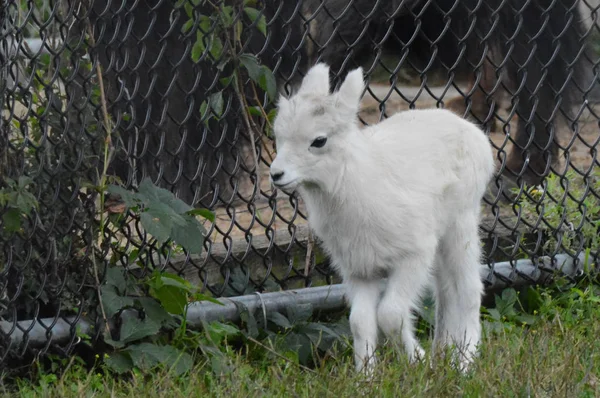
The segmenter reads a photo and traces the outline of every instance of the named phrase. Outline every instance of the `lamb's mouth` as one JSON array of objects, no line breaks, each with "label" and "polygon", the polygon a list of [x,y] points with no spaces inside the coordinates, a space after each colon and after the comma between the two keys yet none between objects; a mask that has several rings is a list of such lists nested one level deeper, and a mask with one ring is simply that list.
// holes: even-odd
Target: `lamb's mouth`
[{"label": "lamb's mouth", "polygon": [[285,188],[295,184],[296,180],[293,180],[287,183],[283,184],[272,183],[275,187],[276,188],[281,190],[285,192],[286,192]]}]

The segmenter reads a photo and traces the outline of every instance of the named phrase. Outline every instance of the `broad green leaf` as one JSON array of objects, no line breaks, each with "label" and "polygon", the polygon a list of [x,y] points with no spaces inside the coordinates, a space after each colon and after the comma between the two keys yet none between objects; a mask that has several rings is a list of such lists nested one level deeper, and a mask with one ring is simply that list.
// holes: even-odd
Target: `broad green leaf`
[{"label": "broad green leaf", "polygon": [[254,82],[258,83],[261,76],[261,69],[258,61],[254,55],[243,54],[238,57],[241,63],[248,72],[249,76]]},{"label": "broad green leaf", "polygon": [[160,301],[161,304],[165,310],[172,314],[179,315],[183,315],[187,301],[187,297],[186,290],[170,285],[165,285],[155,289],[151,289],[151,295]]},{"label": "broad green leaf", "polygon": [[149,207],[156,207],[161,205],[165,205],[174,211],[179,214],[184,213],[192,209],[189,205],[176,197],[173,193],[166,189],[156,186],[149,178],[145,178],[141,183],[138,190],[141,197],[149,201],[145,204]]},{"label": "broad green leaf", "polygon": [[168,217],[153,217],[150,212],[147,211],[140,214],[140,220],[144,229],[149,233],[161,243],[165,242],[169,239],[172,226],[172,224]]},{"label": "broad green leaf", "polygon": [[215,222],[215,213],[207,209],[203,208],[196,208],[186,212],[186,214],[192,215],[195,216],[200,216],[212,222]]},{"label": "broad green leaf", "polygon": [[225,305],[224,303],[213,297],[200,293],[195,293],[191,295],[192,299],[196,301],[207,301],[216,304],[221,305]]},{"label": "broad green leaf", "polygon": [[307,303],[308,304],[299,304],[287,307],[287,311],[288,319],[293,325],[298,323],[305,322],[311,317],[312,313],[312,305]]},{"label": "broad green leaf", "polygon": [[133,306],[134,302],[133,298],[119,295],[114,286],[106,285],[101,286],[102,304],[107,317],[111,317],[115,315],[118,311],[127,307]]},{"label": "broad green leaf", "polygon": [[38,203],[36,197],[23,189],[21,189],[16,192],[16,199],[13,205],[17,207],[21,212],[26,214],[30,216],[31,210],[38,207]]},{"label": "broad green leaf", "polygon": [[156,287],[161,287],[167,285],[176,287],[186,291],[187,292],[191,292],[194,288],[190,282],[179,276],[175,274],[166,272],[161,273],[157,272],[153,278],[158,278],[160,283]]},{"label": "broad green leaf", "polygon": [[106,190],[112,195],[116,195],[120,196],[123,201],[128,208],[134,207],[138,205],[138,201],[136,200],[134,192],[129,191],[120,186],[114,185],[109,185]]},{"label": "broad green leaf", "polygon": [[121,294],[125,294],[127,287],[127,283],[125,274],[125,270],[121,267],[109,267],[106,272],[105,285],[110,286],[114,286],[117,290],[117,292]]},{"label": "broad green leaf", "polygon": [[128,343],[140,340],[147,337],[156,335],[160,329],[160,323],[148,318],[142,320],[136,317],[124,317],[122,321],[120,333],[120,341],[124,343]]},{"label": "broad green leaf", "polygon": [[277,93],[277,87],[276,80],[273,74],[269,68],[262,65],[260,75],[258,82],[260,87],[265,91],[266,91],[271,101],[275,101]]},{"label": "broad green leaf", "polygon": [[213,93],[209,98],[209,103],[212,110],[216,116],[221,116],[223,112],[223,107],[224,103],[222,93],[220,90],[219,92]]},{"label": "broad green leaf", "polygon": [[248,331],[243,334],[247,334],[250,337],[254,338],[258,337],[259,333],[258,326],[256,320],[252,314],[251,314],[246,306],[238,302],[234,302],[237,308],[241,320],[245,326]]},{"label": "broad green leaf", "polygon": [[133,369],[134,364],[130,356],[127,352],[116,352],[111,354],[110,354],[108,358],[104,361],[107,366],[112,370],[117,373],[122,374],[129,371]]},{"label": "broad green leaf", "polygon": [[239,329],[235,326],[215,321],[207,325],[208,332],[211,338],[214,343],[219,344],[224,340],[230,337],[237,336],[241,333]]},{"label": "broad green leaf", "polygon": [[539,310],[543,302],[543,300],[538,290],[530,286],[528,286],[525,292],[525,301],[527,309],[530,313],[536,310]]},{"label": "broad green leaf", "polygon": [[174,241],[184,247],[189,252],[193,254],[202,254],[205,232],[204,228],[200,222],[191,216],[187,216],[187,223],[183,226],[173,229],[171,237]]},{"label": "broad green leaf", "polygon": [[136,301],[139,302],[147,317],[158,323],[159,323],[163,326],[175,327],[176,323],[172,316],[162,307],[158,301],[151,297],[141,297],[136,299]]},{"label": "broad green leaf", "polygon": [[499,321],[501,320],[501,316],[499,311],[498,310],[494,308],[491,308],[487,310],[491,318],[497,321]]},{"label": "broad green leaf", "polygon": [[6,231],[11,233],[16,232],[21,228],[21,215],[18,209],[13,208],[9,208],[2,216],[3,223],[3,227]]},{"label": "broad green leaf", "polygon": [[211,371],[216,375],[220,377],[227,376],[225,375],[231,374],[234,368],[230,363],[229,357],[219,353],[215,355],[211,355],[210,361],[211,365]]},{"label": "broad green leaf", "polygon": [[140,343],[142,344],[133,345],[127,348],[127,351],[131,357],[134,365],[144,370],[149,370],[158,365],[163,365],[174,372],[178,376],[192,369],[193,363],[192,357],[188,354],[179,350],[172,346],[161,346],[149,343]]},{"label": "broad green leaf", "polygon": [[18,179],[18,185],[21,189],[25,189],[28,185],[33,183],[33,182],[32,178],[29,177],[24,175],[20,175]]},{"label": "broad green leaf", "polygon": [[254,8],[250,7],[246,7],[245,6],[244,11],[251,21],[253,23],[258,19],[258,20],[256,24],[257,29],[265,36],[266,36],[266,19],[264,15],[260,15],[260,11]]},{"label": "broad green leaf", "polygon": [[267,319],[272,322],[276,325],[285,329],[289,329],[292,328],[292,323],[282,314],[278,312],[271,312],[267,315]]}]

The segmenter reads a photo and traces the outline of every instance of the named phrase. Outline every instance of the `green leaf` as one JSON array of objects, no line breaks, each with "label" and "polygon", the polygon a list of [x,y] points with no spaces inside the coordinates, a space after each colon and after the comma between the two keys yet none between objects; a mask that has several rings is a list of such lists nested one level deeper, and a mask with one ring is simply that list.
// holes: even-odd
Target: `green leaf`
[{"label": "green leaf", "polygon": [[292,328],[292,323],[282,314],[278,312],[271,312],[267,315],[267,319],[272,322],[276,325],[285,329],[289,329]]},{"label": "green leaf", "polygon": [[134,207],[138,205],[138,201],[135,196],[134,192],[129,191],[120,186],[110,184],[107,188],[107,191],[112,195],[116,195],[120,196],[123,201],[128,208]]},{"label": "green leaf", "polygon": [[172,285],[164,285],[158,288],[151,289],[151,295],[160,301],[161,304],[165,310],[172,314],[181,315],[184,313],[185,307],[187,304],[187,297],[186,290]]},{"label": "green leaf", "polygon": [[219,91],[209,96],[209,103],[212,110],[215,115],[220,117],[222,115],[223,111],[223,105],[224,105],[222,93],[223,92]]},{"label": "green leaf", "polygon": [[162,307],[158,301],[151,297],[141,297],[135,299],[140,305],[144,311],[147,317],[160,324],[163,326],[173,327],[176,326],[176,323],[172,316]]},{"label": "green leaf", "polygon": [[222,377],[232,373],[234,369],[234,367],[230,365],[230,361],[228,357],[222,354],[211,355],[210,360],[211,366],[211,370],[216,376]]},{"label": "green leaf", "polygon": [[225,305],[225,304],[217,299],[201,293],[194,293],[193,295],[192,293],[192,298],[197,301],[206,301],[223,306]]},{"label": "green leaf", "polygon": [[249,114],[253,116],[258,116],[258,117],[262,116],[262,112],[260,111],[260,107],[256,106],[252,106],[247,108]]},{"label": "green leaf", "polygon": [[525,292],[525,302],[528,312],[533,312],[534,310],[538,310],[542,307],[543,300],[538,290],[530,286],[528,286]]},{"label": "green leaf", "polygon": [[499,321],[501,320],[501,316],[499,311],[498,310],[494,308],[487,309],[490,316],[493,320]]},{"label": "green leaf", "polygon": [[117,292],[114,286],[106,285],[101,286],[102,304],[107,317],[111,317],[121,310],[128,307],[133,306],[134,302],[133,298],[129,297],[120,296]]},{"label": "green leaf", "polygon": [[233,23],[233,19],[232,15],[233,9],[231,6],[225,6],[221,8],[220,16],[222,17],[222,18],[224,25],[225,28],[229,28],[232,24]]},{"label": "green leaf", "polygon": [[241,63],[248,72],[249,76],[254,82],[258,83],[262,73],[257,59],[254,55],[243,54],[238,57]]},{"label": "green leaf", "polygon": [[193,26],[194,24],[194,20],[192,19],[190,19],[182,26],[181,31],[182,34],[186,34]]},{"label": "green leaf", "polygon": [[6,231],[11,233],[16,232],[21,229],[21,216],[20,211],[14,208],[10,208],[3,214],[2,218],[3,222],[3,226]]},{"label": "green leaf", "polygon": [[267,116],[269,122],[272,124],[277,114],[277,108],[273,108],[275,109],[271,109]]},{"label": "green leaf", "polygon": [[127,283],[124,269],[120,267],[109,267],[106,272],[105,285],[110,286],[114,286],[117,290],[117,292],[121,294],[125,294],[127,287]]},{"label": "green leaf", "polygon": [[26,189],[27,186],[33,183],[33,179],[27,176],[23,175],[20,175],[18,179],[18,186],[22,189]]},{"label": "green leaf", "polygon": [[36,197],[30,193],[24,190],[25,188],[23,187],[18,189],[15,193],[14,203],[9,203],[12,205],[17,207],[21,212],[26,214],[30,216],[31,210],[38,207],[38,203]]},{"label": "green leaf", "polygon": [[277,93],[277,87],[276,80],[273,74],[269,68],[265,66],[262,66],[260,75],[258,83],[261,88],[266,91],[271,101],[275,101]]},{"label": "green leaf", "polygon": [[176,287],[189,293],[195,290],[191,283],[185,279],[175,274],[166,272],[155,272],[149,284],[152,288],[160,288],[164,286],[171,286]]},{"label": "green leaf", "polygon": [[251,21],[253,24],[258,18],[258,22],[256,24],[257,29],[265,36],[266,36],[266,20],[265,16],[260,14],[260,13],[261,12],[254,8],[250,7],[246,7],[245,6],[244,11]]},{"label": "green leaf", "polygon": [[[186,0],[184,6],[185,11],[188,17],[192,18],[193,16],[193,8],[192,4],[191,4]],[[178,4],[180,3],[178,0]]]},{"label": "green leaf", "polygon": [[134,366],[133,362],[130,355],[126,352],[115,352],[108,357],[104,363],[113,371],[122,374],[132,370]]},{"label": "green leaf", "polygon": [[219,79],[220,82],[224,88],[228,87],[231,82],[233,78],[232,76],[230,76],[223,78]]},{"label": "green leaf", "polygon": [[186,372],[192,369],[193,363],[192,357],[188,354],[179,350],[172,346],[161,346],[149,343],[140,343],[142,344],[133,345],[127,348],[127,351],[130,355],[134,365],[143,370],[149,370],[158,365],[163,365],[167,367],[177,375],[181,375]]},{"label": "green leaf", "polygon": [[161,217],[153,217],[150,212],[147,211],[140,214],[140,220],[144,229],[149,233],[161,243],[166,242],[169,238],[172,225],[171,221],[166,217],[162,218],[162,223],[161,221]]},{"label": "green leaf", "polygon": [[124,343],[130,343],[147,337],[156,335],[160,329],[160,323],[148,318],[142,320],[136,317],[125,317],[122,321],[120,333],[120,341]]},{"label": "green leaf", "polygon": [[207,325],[208,331],[212,341],[217,344],[219,344],[224,340],[230,337],[238,336],[241,332],[238,328],[232,325],[231,325],[215,321]]},{"label": "green leaf", "polygon": [[299,304],[292,306],[287,307],[287,311],[288,319],[293,325],[298,323],[305,322],[311,317],[312,313],[312,305],[307,303],[308,304]]},{"label": "green leaf", "polygon": [[205,119],[208,114],[208,102],[206,101],[204,101],[201,103],[200,110],[201,119]]},{"label": "green leaf", "polygon": [[149,178],[145,178],[141,183],[138,190],[140,195],[149,201],[145,204],[149,207],[158,207],[165,206],[170,208],[179,215],[193,209],[188,204],[179,199],[169,190],[156,186]]},{"label": "green leaf", "polygon": [[222,42],[219,37],[215,36],[212,37],[210,52],[212,56],[215,60],[220,59],[222,52],[223,46]]},{"label": "green leaf", "polygon": [[215,222],[215,213],[207,209],[203,208],[196,208],[186,212],[186,214],[196,216],[200,216],[212,222]]},{"label": "green leaf", "polygon": [[172,230],[171,238],[176,242],[182,246],[189,252],[193,254],[201,254],[203,249],[205,230],[201,223],[192,216],[186,216],[186,225]]},{"label": "green leaf", "polygon": [[204,43],[204,33],[199,30],[198,29],[196,36],[196,40],[193,46],[192,45],[191,56],[193,62],[197,63],[200,59],[204,53],[206,49],[206,47]]},{"label": "green leaf", "polygon": [[247,307],[243,304],[238,302],[234,302],[240,315],[240,319],[245,326],[247,330],[246,334],[251,337],[254,338],[258,337],[259,333],[258,326],[255,317],[249,311]]}]

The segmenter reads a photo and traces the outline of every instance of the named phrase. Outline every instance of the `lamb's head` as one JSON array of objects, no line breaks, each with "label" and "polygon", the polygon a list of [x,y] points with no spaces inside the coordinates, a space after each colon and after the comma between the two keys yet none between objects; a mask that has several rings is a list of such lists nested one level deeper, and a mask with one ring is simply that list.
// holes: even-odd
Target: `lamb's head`
[{"label": "lamb's head", "polygon": [[355,69],[348,74],[337,92],[330,93],[329,66],[319,62],[308,71],[297,92],[288,99],[280,97],[277,116],[274,122],[274,131],[277,149],[277,154],[271,166],[271,181],[277,187],[289,193],[300,187],[313,187],[325,190],[332,189],[345,166],[349,151],[356,146],[356,141],[360,133],[357,115],[364,86],[362,68]]}]

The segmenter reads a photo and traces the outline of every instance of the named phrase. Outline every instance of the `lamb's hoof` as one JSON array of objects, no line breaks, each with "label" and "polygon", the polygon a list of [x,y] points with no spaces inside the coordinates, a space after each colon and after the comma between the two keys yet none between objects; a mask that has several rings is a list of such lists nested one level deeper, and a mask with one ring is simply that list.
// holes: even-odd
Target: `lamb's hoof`
[{"label": "lamb's hoof", "polygon": [[422,361],[426,358],[426,354],[423,348],[420,347],[416,347],[413,353],[409,354],[409,363],[412,365],[416,364]]},{"label": "lamb's hoof", "polygon": [[376,358],[374,354],[366,359],[362,360],[357,360],[356,365],[356,371],[364,376],[368,381],[372,380],[375,371],[376,365]]}]

